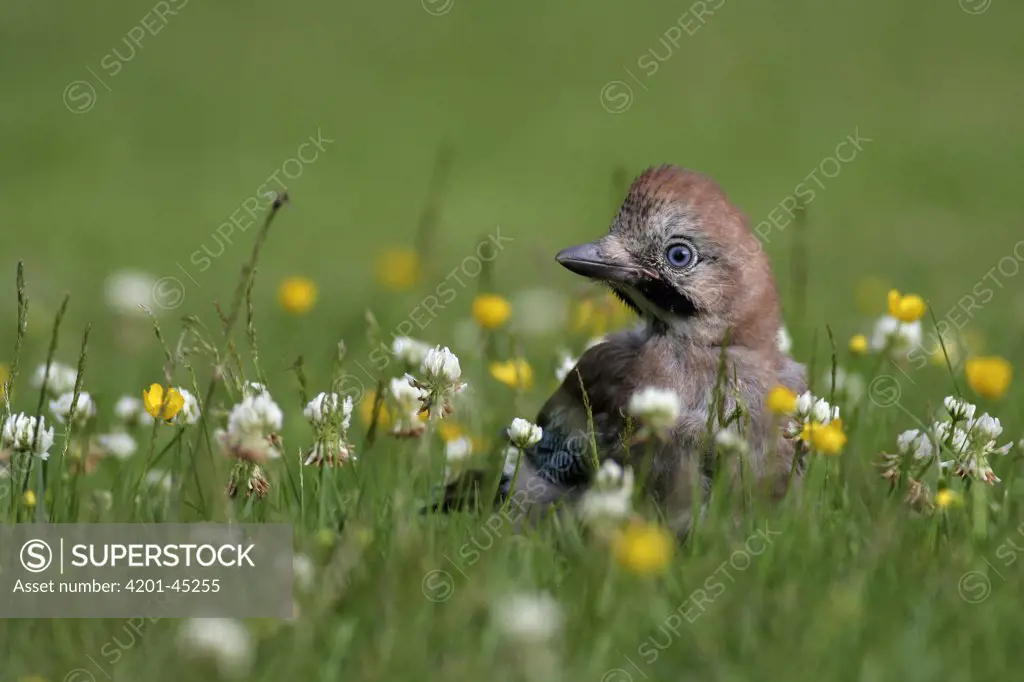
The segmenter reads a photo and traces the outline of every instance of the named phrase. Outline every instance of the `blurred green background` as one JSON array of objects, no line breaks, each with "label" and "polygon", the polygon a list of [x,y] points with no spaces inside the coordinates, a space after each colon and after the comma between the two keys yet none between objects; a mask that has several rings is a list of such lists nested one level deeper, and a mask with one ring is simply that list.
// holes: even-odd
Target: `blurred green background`
[{"label": "blurred green background", "polygon": [[[293,203],[273,234],[260,269],[260,301],[271,307],[277,281],[293,273],[311,277],[321,289],[318,308],[286,337],[299,340],[310,329],[343,332],[367,305],[376,254],[387,245],[412,245],[438,147],[448,139],[455,157],[442,196],[437,233],[431,237],[441,272],[448,273],[494,225],[515,239],[496,262],[495,287],[504,291],[528,281],[566,288],[579,283],[551,259],[559,248],[603,233],[620,198],[609,181],[617,164],[632,178],[647,166],[670,161],[712,174],[757,224],[854,130],[873,141],[818,193],[810,209],[810,320],[850,332],[855,283],[867,273],[930,298],[939,316],[1010,250],[1020,232],[1020,158],[1024,157],[1021,23],[1024,7],[1005,0],[968,0],[933,2],[706,2],[715,12],[694,20],[703,3],[515,2],[272,3],[177,0],[162,23],[150,3],[119,0],[96,5],[43,2],[5,4],[0,28],[4,96],[0,105],[0,203],[3,207],[2,275],[12,293],[16,260],[24,259],[33,300],[34,330],[43,336],[64,291],[73,292],[68,329],[92,320],[101,340],[110,328],[101,306],[104,277],[116,268],[139,267],[159,276],[180,276],[179,262],[194,272],[179,313],[211,313],[215,297],[226,302],[256,230],[251,230],[199,275],[187,259],[204,245],[217,252],[214,231],[312,134],[336,140],[289,185]],[[995,309],[1021,311],[1020,285],[1013,281],[976,320],[982,328],[1020,324]],[[632,86],[629,109],[612,115],[601,100],[602,87],[618,79]],[[769,243],[784,294],[788,294],[788,235]],[[144,18],[157,31],[135,46],[126,37]],[[0,316],[14,322],[14,295],[0,297]],[[453,321],[471,302],[463,296],[443,315]],[[0,326],[0,346],[11,347],[14,324]],[[661,57],[652,76],[637,65]]]}]

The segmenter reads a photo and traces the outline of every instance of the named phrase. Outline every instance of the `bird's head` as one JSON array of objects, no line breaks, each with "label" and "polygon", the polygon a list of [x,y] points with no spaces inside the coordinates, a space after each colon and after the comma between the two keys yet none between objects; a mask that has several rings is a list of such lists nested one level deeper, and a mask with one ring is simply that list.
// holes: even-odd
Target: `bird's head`
[{"label": "bird's head", "polygon": [[757,348],[774,346],[781,320],[776,289],[767,257],[745,218],[710,177],[671,165],[649,169],[635,180],[609,232],[597,241],[561,250],[555,260],[574,273],[607,283],[619,297],[657,331],[715,346],[722,343],[728,331],[730,344]]}]

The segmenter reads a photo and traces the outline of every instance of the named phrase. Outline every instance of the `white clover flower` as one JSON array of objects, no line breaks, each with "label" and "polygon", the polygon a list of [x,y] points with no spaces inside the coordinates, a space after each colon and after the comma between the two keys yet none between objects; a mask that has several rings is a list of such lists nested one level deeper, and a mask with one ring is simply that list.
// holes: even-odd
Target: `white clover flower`
[{"label": "white clover flower", "polygon": [[940,451],[944,449],[951,450],[955,457],[959,457],[969,441],[969,437],[963,430],[958,427],[954,427],[953,423],[949,421],[941,421],[933,423],[932,431],[939,446]]},{"label": "white clover flower", "polygon": [[194,618],[186,621],[181,625],[178,635],[178,644],[181,654],[190,659],[201,659],[212,660],[221,676],[231,678],[242,678],[250,673],[255,657],[253,637],[245,626],[237,620],[228,618]]},{"label": "white clover flower", "polygon": [[681,409],[679,397],[675,392],[657,387],[650,386],[643,389],[631,396],[628,407],[629,413],[642,420],[645,425],[656,431],[663,432],[668,430],[675,424]]},{"label": "white clover flower", "polygon": [[579,509],[582,517],[588,522],[597,523],[620,520],[629,516],[632,511],[632,499],[635,480],[632,469],[628,467],[624,469],[612,460],[605,460],[598,472],[595,485],[587,489],[582,498]]},{"label": "white clover flower", "polygon": [[797,399],[796,418],[802,423],[807,421],[811,421],[823,424],[828,424],[833,420],[839,418],[839,407],[830,405],[826,400],[815,397],[809,390],[800,395]]},{"label": "white clover flower", "polygon": [[747,441],[738,433],[733,429],[727,428],[718,430],[715,436],[715,442],[721,450],[727,453],[745,454],[750,450]]},{"label": "white clover flower", "polygon": [[32,388],[41,388],[46,378],[47,390],[51,395],[57,396],[72,391],[75,386],[78,374],[76,369],[60,363],[54,362],[50,365],[49,374],[45,363],[38,366],[31,381]]},{"label": "white clover flower", "polygon": [[280,408],[268,393],[264,392],[253,396],[244,397],[240,404],[236,405],[229,417],[229,430],[234,425],[237,429],[250,430],[258,429],[267,433],[280,431],[283,424],[283,414]]},{"label": "white clover flower", "polygon": [[508,430],[508,437],[512,444],[521,449],[529,448],[536,444],[541,440],[543,433],[542,428],[522,418],[514,418]]},{"label": "white clover flower", "polygon": [[274,402],[269,393],[262,393],[257,395],[248,395],[232,408],[228,418],[227,430],[219,432],[219,437],[222,443],[232,454],[249,461],[259,461],[280,456],[280,452],[275,445],[273,436],[282,429],[283,415],[278,405]]},{"label": "white clover flower", "polygon": [[105,294],[107,305],[117,312],[127,315],[145,317],[147,313],[140,306],[152,309],[153,294],[157,281],[147,273],[138,270],[126,269],[115,272],[108,276],[105,282]]},{"label": "white clover flower", "polygon": [[396,357],[410,367],[417,367],[421,366],[431,348],[428,344],[422,342],[408,337],[398,337],[394,339],[392,346],[392,351]]},{"label": "white clover flower", "polygon": [[313,399],[308,403],[304,409],[303,413],[307,420],[314,426],[319,426],[330,420],[332,415],[337,408],[339,403],[339,396],[335,393],[327,393],[321,392]]},{"label": "white clover flower", "polygon": [[870,344],[871,349],[876,352],[881,352],[888,348],[888,352],[897,358],[906,356],[908,352],[921,343],[922,333],[920,320],[909,323],[904,323],[893,317],[886,315],[878,319],[874,328]]},{"label": "white clover flower", "polygon": [[784,354],[789,354],[792,347],[792,339],[785,325],[782,325],[777,332],[777,344],[780,351]]},{"label": "white clover flower", "polygon": [[126,459],[135,453],[137,446],[135,439],[129,434],[122,432],[113,432],[106,434],[98,435],[96,439],[98,446],[107,454],[113,456],[118,459]]},{"label": "white clover flower", "polygon": [[806,418],[810,413],[814,404],[814,397],[810,391],[806,391],[797,397],[796,410],[796,415],[799,417]]},{"label": "white clover flower", "polygon": [[932,456],[933,447],[928,435],[917,429],[903,431],[897,438],[897,442],[899,454],[911,454],[918,459],[926,459]]},{"label": "white clover flower", "polygon": [[969,431],[975,439],[984,442],[993,441],[1000,436],[1003,430],[999,419],[990,416],[989,414],[985,413],[976,420],[973,421]]},{"label": "white clover flower", "polygon": [[309,557],[304,554],[297,554],[293,557],[292,568],[293,578],[297,588],[303,592],[307,591],[314,585],[315,569],[313,563]]},{"label": "white clover flower", "polygon": [[472,454],[473,446],[471,439],[465,437],[461,437],[447,442],[445,451],[446,453],[446,458],[448,462],[456,462],[461,461],[467,458]]},{"label": "white clover flower", "polygon": [[561,357],[559,366],[555,369],[555,375],[559,382],[564,381],[567,376],[574,370],[579,359],[563,353]]},{"label": "white clover flower", "polygon": [[520,593],[506,596],[497,603],[494,612],[495,622],[504,635],[517,642],[529,644],[547,644],[562,631],[564,616],[560,605],[547,593],[531,594]]},{"label": "white clover flower", "polygon": [[422,363],[421,370],[430,382],[441,384],[458,384],[461,378],[461,368],[458,358],[446,347],[434,347],[427,352]]},{"label": "white clover flower", "polygon": [[170,492],[172,485],[172,478],[169,472],[161,470],[154,469],[147,472],[145,479],[147,485],[158,489],[164,492]]},{"label": "white clover flower", "polygon": [[407,413],[415,414],[419,412],[422,394],[421,390],[413,385],[408,376],[398,378],[392,378],[390,382],[390,390],[393,397],[403,413]]},{"label": "white clover flower", "polygon": [[56,399],[49,402],[50,409],[58,423],[66,424],[71,416],[72,406],[74,400],[74,419],[76,424],[81,425],[86,423],[96,412],[96,407],[89,393],[81,391],[76,401],[72,390],[62,394]]},{"label": "white clover flower", "polygon": [[114,410],[114,414],[117,419],[126,425],[130,426],[141,425],[152,425],[154,420],[152,416],[145,410],[142,400],[134,396],[123,396],[115,403]]},{"label": "white clover flower", "polygon": [[953,396],[948,396],[944,399],[943,403],[950,416],[955,420],[968,422],[973,419],[976,410],[976,406],[966,401]]},{"label": "white clover flower", "polygon": [[621,466],[615,460],[609,459],[605,459],[602,463],[596,475],[595,482],[599,488],[621,487],[624,479],[624,472]]},{"label": "white clover flower", "polygon": [[[49,458],[49,451],[52,447],[54,442],[54,427],[46,428],[45,417],[41,416],[37,422],[36,418],[22,413],[7,417],[4,423],[0,439],[4,448],[13,450],[20,453],[32,453],[45,460]],[[37,427],[39,431],[37,441],[36,436]]]},{"label": "white clover flower", "polygon": [[183,388],[177,388],[184,401],[183,406],[174,419],[176,424],[191,425],[197,423],[200,417],[200,409],[197,399],[190,392]]},{"label": "white clover flower", "polygon": [[316,441],[304,461],[305,466],[321,466],[325,463],[329,466],[357,459],[353,452],[353,447],[340,438],[335,437],[330,440],[321,438]]}]

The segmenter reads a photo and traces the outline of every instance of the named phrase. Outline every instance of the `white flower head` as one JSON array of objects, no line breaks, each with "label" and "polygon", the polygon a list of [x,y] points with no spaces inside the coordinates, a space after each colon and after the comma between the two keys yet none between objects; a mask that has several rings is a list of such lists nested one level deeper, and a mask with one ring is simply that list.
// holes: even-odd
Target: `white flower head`
[{"label": "white flower head", "polygon": [[971,435],[977,440],[986,443],[994,440],[1000,436],[1003,430],[1000,420],[985,413],[972,422],[970,429]]},{"label": "white flower head", "polygon": [[958,421],[971,421],[974,417],[976,410],[976,406],[962,399],[952,396],[947,396],[943,401],[944,406],[952,419]]},{"label": "white flower head", "polygon": [[200,417],[200,411],[199,404],[195,396],[185,389],[181,387],[177,388],[184,401],[182,408],[174,418],[175,423],[179,424],[190,425],[197,423]]},{"label": "white flower head", "polygon": [[454,385],[459,383],[461,378],[461,370],[459,359],[446,347],[434,347],[427,352],[422,363],[422,370],[429,382],[444,385]]},{"label": "white flower head", "polygon": [[[10,416],[5,420],[0,438],[5,449],[9,449],[22,453],[32,453],[43,459],[47,459],[54,442],[54,427],[46,428],[45,417],[41,416],[37,422],[36,418],[22,413]],[[38,440],[36,440],[36,432],[38,428]]]},{"label": "white flower head", "polygon": [[529,644],[547,644],[562,631],[564,615],[560,606],[551,596],[545,593],[537,594],[519,594],[507,595],[496,606],[494,615],[496,623],[504,635],[517,642]]},{"label": "white flower head", "polygon": [[900,455],[911,454],[918,459],[926,459],[931,456],[933,451],[932,444],[927,435],[918,429],[903,431],[897,438],[898,451]]},{"label": "white flower head", "polygon": [[137,448],[137,444],[134,438],[127,433],[121,432],[114,432],[106,434],[98,435],[96,439],[98,445],[105,453],[119,459],[126,459],[132,456],[135,452]]},{"label": "white flower head", "polygon": [[634,474],[630,467],[623,468],[613,460],[605,459],[596,475],[595,485],[588,488],[583,497],[579,508],[581,516],[589,522],[596,523],[620,520],[627,517],[632,511],[632,500],[634,485]]},{"label": "white flower head", "polygon": [[445,450],[448,463],[463,461],[472,454],[473,448],[471,439],[464,437],[447,441]]},{"label": "white flower head", "polygon": [[718,430],[715,436],[715,442],[721,450],[727,453],[741,454],[745,454],[750,450],[747,441],[735,430],[731,428],[727,428]]},{"label": "white flower head", "polygon": [[888,348],[889,353],[896,358],[904,357],[915,347],[920,345],[922,338],[922,332],[920,320],[909,323],[902,322],[886,314],[878,319],[873,330],[870,346],[873,351],[880,352]]},{"label": "white flower head", "polygon": [[143,426],[153,424],[154,419],[144,408],[142,400],[134,396],[126,396],[119,398],[114,407],[114,414],[116,418],[127,426],[134,426],[138,425]]},{"label": "white flower head", "polygon": [[73,417],[76,424],[83,425],[96,414],[96,407],[89,393],[85,392],[80,392],[75,401],[73,390],[62,394],[48,403],[57,423],[66,424],[72,416],[72,406],[74,402],[74,413]]},{"label": "white flower head", "polygon": [[789,354],[792,347],[792,339],[785,325],[779,327],[777,334],[777,344],[780,351],[784,354]]},{"label": "white flower head", "polygon": [[624,471],[620,465],[615,461],[611,459],[606,459],[602,463],[596,475],[596,485],[600,488],[604,488],[621,487],[624,479]]},{"label": "white flower head", "polygon": [[172,485],[172,479],[170,473],[162,470],[152,469],[146,473],[145,481],[148,485],[164,492],[170,492]]},{"label": "white flower head", "polygon": [[431,348],[428,344],[422,342],[408,337],[396,337],[393,342],[392,347],[392,351],[397,358],[411,368],[420,366],[423,362]]},{"label": "white flower head", "polygon": [[51,395],[56,396],[72,391],[76,383],[78,374],[76,369],[54,361],[48,371],[45,363],[38,366],[31,381],[32,388],[41,388],[46,379],[47,390]]},{"label": "white flower head", "polygon": [[796,410],[796,415],[798,418],[805,419],[810,414],[814,404],[814,397],[810,391],[806,391],[797,397]]},{"label": "white flower head", "polygon": [[331,420],[333,416],[338,408],[340,401],[338,394],[321,392],[308,403],[304,409],[303,413],[307,420],[314,426],[320,426]]},{"label": "white flower head", "polygon": [[315,574],[315,568],[310,558],[304,554],[295,554],[293,558],[292,572],[294,581],[298,589],[303,592],[308,591],[313,586]]},{"label": "white flower head", "polygon": [[267,392],[254,395],[248,395],[232,408],[228,418],[227,430],[219,434],[221,441],[230,452],[246,460],[259,461],[280,456],[274,437],[282,428],[283,413]]},{"label": "white flower head", "polygon": [[508,430],[508,437],[512,444],[521,449],[529,448],[541,441],[543,433],[542,428],[522,418],[514,418]]},{"label": "white flower head", "polygon": [[395,400],[403,414],[415,414],[419,411],[422,394],[421,390],[413,385],[408,376],[404,376],[400,378],[392,378],[390,382],[390,389],[392,396]]},{"label": "white flower head", "polygon": [[107,305],[117,312],[127,315],[144,317],[148,314],[142,308],[152,309],[154,291],[157,281],[147,273],[138,270],[124,269],[113,273],[107,277],[105,284],[105,294]]},{"label": "white flower head", "polygon": [[178,634],[178,644],[181,654],[187,658],[212,660],[221,676],[229,678],[240,678],[248,675],[254,662],[254,644],[252,635],[242,623],[234,619],[224,618],[192,618],[182,624]]},{"label": "white flower head", "polygon": [[659,432],[667,431],[674,425],[679,416],[681,407],[678,395],[673,391],[651,386],[643,389],[631,396],[628,407],[629,413],[638,418],[647,426]]}]

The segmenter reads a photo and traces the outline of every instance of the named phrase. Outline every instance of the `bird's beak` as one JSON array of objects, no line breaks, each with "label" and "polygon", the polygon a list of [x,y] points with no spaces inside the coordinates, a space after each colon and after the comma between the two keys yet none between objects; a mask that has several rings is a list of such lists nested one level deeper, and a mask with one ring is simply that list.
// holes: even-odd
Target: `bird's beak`
[{"label": "bird's beak", "polygon": [[645,268],[638,267],[630,263],[618,261],[603,254],[598,244],[594,243],[585,244],[564,249],[556,255],[556,261],[571,271],[582,276],[598,280],[615,283],[630,284],[635,282],[639,279],[657,279],[657,274]]}]

